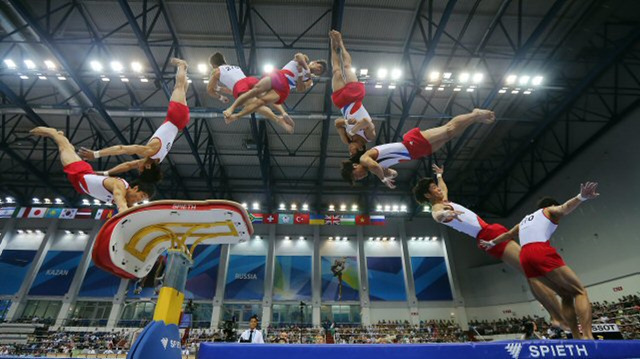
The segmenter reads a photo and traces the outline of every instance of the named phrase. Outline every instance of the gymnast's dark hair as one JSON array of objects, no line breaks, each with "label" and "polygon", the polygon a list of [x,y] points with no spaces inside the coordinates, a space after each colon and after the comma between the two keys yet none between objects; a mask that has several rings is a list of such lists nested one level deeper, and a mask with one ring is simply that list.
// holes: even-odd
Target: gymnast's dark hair
[{"label": "gymnast's dark hair", "polygon": [[355,154],[350,157],[349,161],[350,161],[353,163],[360,163],[360,159],[362,155],[366,152],[366,148],[360,148]]},{"label": "gymnast's dark hair", "polygon": [[153,198],[154,197],[156,193],[156,189],[154,183],[144,182],[140,180],[136,180],[130,183],[130,188],[136,187],[137,186],[138,187],[138,191],[143,192],[147,194],[149,199]]},{"label": "gymnast's dark hair", "polygon": [[321,64],[323,69],[321,74],[317,75],[319,76],[323,75],[327,70],[328,68],[328,64],[326,60],[322,59],[317,59],[319,60],[315,60],[316,63]]},{"label": "gymnast's dark hair", "polygon": [[560,204],[558,201],[553,198],[549,196],[545,196],[545,197],[540,198],[537,203],[537,207],[538,209],[545,208],[552,206],[556,206]]},{"label": "gymnast's dark hair", "polygon": [[143,182],[150,183],[158,183],[163,179],[163,175],[159,164],[153,161],[148,169],[146,168],[143,169],[138,179]]},{"label": "gymnast's dark hair", "polygon": [[420,204],[428,204],[429,202],[425,195],[429,193],[429,188],[432,183],[435,183],[435,180],[432,178],[421,178],[416,184],[413,189],[414,199]]},{"label": "gymnast's dark hair", "polygon": [[220,52],[217,52],[212,55],[211,55],[209,59],[209,63],[213,66],[219,66],[227,64],[227,63],[224,57]]},{"label": "gymnast's dark hair", "polygon": [[343,162],[342,160],[341,174],[342,178],[346,181],[352,185],[354,184],[353,173],[354,169],[353,165],[354,163],[350,160],[344,160]]}]

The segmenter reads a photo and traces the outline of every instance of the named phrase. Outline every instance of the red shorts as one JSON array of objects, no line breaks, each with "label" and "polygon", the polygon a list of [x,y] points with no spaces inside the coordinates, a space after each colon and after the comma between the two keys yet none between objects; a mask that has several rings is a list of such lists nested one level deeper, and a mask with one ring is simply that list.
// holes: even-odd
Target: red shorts
[{"label": "red shorts", "polygon": [[259,79],[255,77],[246,77],[242,79],[238,81],[237,81],[233,87],[233,95],[236,99],[241,95],[250,90],[259,82]]},{"label": "red shorts", "polygon": [[290,93],[290,89],[288,81],[285,75],[286,72],[292,76],[294,75],[291,72],[286,70],[278,70],[269,74],[271,81],[271,85],[272,89],[278,94],[280,98],[275,104],[281,104],[285,102],[288,97]]},{"label": "red shorts", "polygon": [[364,84],[360,82],[349,82],[344,87],[337,91],[333,92],[332,96],[332,100],[335,106],[341,109],[349,104],[356,103],[356,105],[352,110],[354,113],[361,105],[366,93]]},{"label": "red shorts", "polygon": [[432,149],[431,145],[426,138],[422,135],[420,128],[417,127],[412,129],[403,135],[403,139],[402,143],[404,144],[408,151],[410,156],[413,160],[422,158],[431,154],[432,153]]},{"label": "red shorts", "polygon": [[[485,250],[479,246],[480,240],[488,241],[492,240],[496,238],[500,235],[507,232],[509,230],[500,224],[495,223],[486,225],[478,234],[476,240],[477,240],[478,248]],[[501,259],[505,249],[509,242],[510,241],[505,241],[485,251],[488,252],[487,253],[498,259]]]},{"label": "red shorts", "polygon": [[165,122],[170,122],[176,126],[180,131],[186,127],[190,120],[190,114],[189,107],[183,104],[174,101],[170,101]]},{"label": "red shorts", "polygon": [[88,162],[84,161],[78,161],[70,164],[64,167],[63,170],[67,175],[69,181],[77,192],[82,194],[86,194],[82,187],[86,188],[88,187],[84,179],[85,175],[93,174],[95,173],[92,167]]},{"label": "red shorts", "polygon": [[521,248],[520,257],[520,262],[527,278],[531,278],[543,276],[555,269],[566,265],[563,259],[557,252],[555,248],[551,246],[547,240],[546,242],[537,242],[526,244]]}]

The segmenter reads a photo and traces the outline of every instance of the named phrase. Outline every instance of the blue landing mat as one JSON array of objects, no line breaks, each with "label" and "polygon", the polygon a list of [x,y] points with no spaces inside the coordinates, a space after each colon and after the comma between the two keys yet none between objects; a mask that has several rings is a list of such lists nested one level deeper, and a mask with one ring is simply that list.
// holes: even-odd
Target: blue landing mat
[{"label": "blue landing mat", "polygon": [[507,341],[483,343],[404,344],[338,344],[334,345],[252,344],[201,343],[198,359],[243,358],[276,359],[350,359],[354,358],[375,359],[415,359],[438,358],[456,359],[477,358],[499,358],[512,359],[535,358],[640,358],[640,340],[627,341],[619,340],[601,341],[558,340],[554,341]]}]

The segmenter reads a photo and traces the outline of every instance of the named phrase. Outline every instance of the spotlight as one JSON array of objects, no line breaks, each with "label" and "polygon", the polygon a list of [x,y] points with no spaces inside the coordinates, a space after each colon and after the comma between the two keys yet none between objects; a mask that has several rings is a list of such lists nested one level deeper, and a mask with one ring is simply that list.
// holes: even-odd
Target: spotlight
[{"label": "spotlight", "polygon": [[25,75],[20,75],[20,77],[19,75],[20,79],[27,80],[29,79],[29,77]]},{"label": "spotlight", "polygon": [[113,71],[118,72],[122,72],[123,68],[123,64],[118,61],[112,61],[110,64],[111,67]]},{"label": "spotlight", "polygon": [[198,71],[202,74],[206,74],[208,69],[207,65],[203,63],[199,63],[197,66]]},{"label": "spotlight", "polygon": [[459,76],[459,82],[461,83],[465,83],[469,81],[470,75],[471,74],[464,72],[466,73],[461,73]]},{"label": "spotlight", "polygon": [[47,68],[47,69],[51,70],[55,70],[56,69],[56,65],[50,60],[45,60],[44,63]]},{"label": "spotlight", "polygon": [[472,88],[468,88],[467,87],[466,92],[474,92],[474,89]]},{"label": "spotlight", "polygon": [[35,232],[37,234],[42,234],[42,231],[40,229],[36,229]]},{"label": "spotlight", "polygon": [[274,70],[274,66],[271,64],[265,64],[263,67],[263,72],[266,73],[270,73]]},{"label": "spotlight", "polygon": [[358,211],[358,204],[352,204],[351,209],[351,211]]},{"label": "spotlight", "polygon": [[340,236],[336,236],[335,239],[335,241],[340,241],[341,239],[341,237]]},{"label": "spotlight", "polygon": [[444,87],[440,86],[442,87],[438,87],[437,90],[438,91],[444,91]]},{"label": "spotlight", "polygon": [[360,75],[363,76],[367,76],[368,74],[368,69],[360,69]]},{"label": "spotlight", "polygon": [[396,68],[393,68],[391,72],[391,77],[393,80],[397,80],[401,78],[402,74],[402,71],[400,69]]},{"label": "spotlight", "polygon": [[543,77],[541,76],[536,76],[532,79],[531,83],[533,86],[537,86],[541,85],[542,81],[543,81]]},{"label": "spotlight", "polygon": [[437,241],[438,237],[434,236],[430,239],[433,241]]},{"label": "spotlight", "polygon": [[14,203],[14,199],[11,197],[6,197],[5,199],[7,203]]},{"label": "spotlight", "polygon": [[497,92],[501,94],[507,93],[505,92],[508,90],[505,89],[501,89]]},{"label": "spotlight", "polygon": [[511,94],[518,94],[519,92],[519,90],[515,90],[511,91]]},{"label": "spotlight", "polygon": [[381,240],[381,237],[375,237],[377,238],[374,240],[379,241]]},{"label": "spotlight", "polygon": [[244,202],[241,204],[244,209],[248,209],[248,204],[245,202]]},{"label": "spotlight", "polygon": [[382,240],[383,241],[387,241],[387,237],[383,237]]},{"label": "spotlight", "polygon": [[373,237],[369,237],[368,239],[369,241],[373,241],[374,238]]},{"label": "spotlight", "polygon": [[414,236],[413,237],[412,236],[410,240],[412,241],[415,241],[416,239],[416,237]]},{"label": "spotlight", "polygon": [[443,73],[443,78],[446,79],[450,79],[452,77],[452,73],[450,72],[447,72]]},{"label": "spotlight", "polygon": [[524,75],[519,77],[519,84],[525,86],[523,85],[527,85],[530,79],[530,76]]},{"label": "spotlight", "polygon": [[388,73],[388,70],[385,68],[380,68],[377,73],[377,77],[380,79],[385,79]]},{"label": "spotlight", "polygon": [[81,230],[80,229],[77,233],[77,234],[83,236],[81,235],[85,235],[85,232]]},{"label": "spotlight", "polygon": [[391,211],[391,206],[389,205],[385,205],[384,207],[384,211],[387,212]]},{"label": "spotlight", "polygon": [[434,89],[433,88],[432,86],[426,86],[425,89],[426,91],[430,91]]},{"label": "spotlight", "polygon": [[382,84],[380,83],[376,83],[376,85],[374,87],[378,89],[381,88],[382,88]]},{"label": "spotlight", "polygon": [[256,240],[261,240],[261,236],[257,235],[255,237]]},{"label": "spotlight", "polygon": [[39,204],[41,203],[39,198],[35,197],[32,199],[32,200],[34,204]]},{"label": "spotlight", "polygon": [[94,199],[93,202],[94,205],[98,206],[102,203],[97,199]]},{"label": "spotlight", "polygon": [[383,210],[383,209],[382,205],[376,205],[376,211],[378,212],[382,212]]},{"label": "spotlight", "polygon": [[475,73],[472,78],[473,83],[474,83],[478,84],[482,82],[483,78],[483,74],[481,73]]},{"label": "spotlight", "polygon": [[400,207],[400,211],[403,212],[407,212],[407,206],[405,205],[401,205]]},{"label": "spotlight", "polygon": [[329,241],[333,241],[333,237],[329,237],[328,239]]},{"label": "spotlight", "polygon": [[16,69],[17,67],[16,63],[13,60],[9,59],[5,59],[4,62],[6,66],[10,69]]},{"label": "spotlight", "polygon": [[55,198],[54,200],[55,204],[63,204],[63,201],[59,198]]},{"label": "spotlight", "polygon": [[346,211],[347,209],[347,208],[346,204],[341,204],[340,207],[340,211]]},{"label": "spotlight", "polygon": [[418,237],[417,239],[418,241],[422,241],[423,239],[423,237]]},{"label": "spotlight", "polygon": [[141,63],[136,61],[131,63],[131,67],[134,72],[139,73],[143,71],[143,67]]},{"label": "spotlight", "polygon": [[146,199],[142,201],[142,204],[147,204],[150,202],[148,201],[150,200]]},{"label": "spotlight", "polygon": [[348,241],[348,237],[344,236],[346,237],[342,237],[343,242],[344,241]]},{"label": "spotlight", "polygon": [[193,82],[191,81],[193,80],[189,79],[186,81],[190,84]]},{"label": "spotlight", "polygon": [[351,67],[351,73],[352,71],[355,75],[357,73],[357,69],[355,67]]},{"label": "spotlight", "polygon": [[329,208],[328,210],[331,211],[335,211],[335,207],[332,203],[331,205],[330,203]]},{"label": "spotlight", "polygon": [[82,204],[86,206],[89,205],[90,205],[90,203],[88,199],[83,199],[82,202]]},{"label": "spotlight", "polygon": [[423,212],[425,212],[430,213],[431,211],[431,207],[427,205],[423,206]]},{"label": "spotlight", "polygon": [[300,240],[305,240],[305,237],[304,236],[300,236],[299,239]]},{"label": "spotlight", "polygon": [[302,210],[304,211],[308,211],[309,209],[309,207],[307,203],[304,203],[302,206]]},{"label": "spotlight", "polygon": [[73,233],[72,232],[68,230],[65,230],[65,234],[69,235]]},{"label": "spotlight", "polygon": [[46,80],[47,78],[47,77],[43,75],[39,75],[38,78],[41,80]]},{"label": "spotlight", "polygon": [[399,212],[399,205],[395,204],[392,207],[392,211],[395,212]]},{"label": "spotlight", "polygon": [[290,205],[290,209],[293,211],[296,211],[297,209],[297,204],[293,203]]},{"label": "spotlight", "polygon": [[28,59],[26,60],[24,60],[24,62],[28,69],[35,69],[36,67],[35,63],[32,60]]},{"label": "spotlight", "polygon": [[455,92],[459,92],[463,89],[459,86],[456,87],[452,90]]},{"label": "spotlight", "polygon": [[44,203],[47,204],[51,204],[51,200],[48,198],[44,198]]},{"label": "spotlight", "polygon": [[289,239],[290,241],[290,237],[289,236],[285,236],[284,239],[288,241]]},{"label": "spotlight", "polygon": [[508,77],[507,75],[505,82],[507,85],[511,85],[515,83],[517,79],[517,75],[509,75]]},{"label": "spotlight", "polygon": [[438,81],[440,77],[440,73],[437,71],[432,71],[429,75],[429,80],[432,82]]},{"label": "spotlight", "polygon": [[24,230],[20,229],[18,229],[17,232],[19,234],[24,234],[25,233]]},{"label": "spotlight", "polygon": [[63,81],[67,80],[67,78],[63,76],[58,76],[57,78],[58,80]]},{"label": "spotlight", "polygon": [[104,82],[108,82],[111,80],[107,77],[103,77],[100,79]]},{"label": "spotlight", "polygon": [[140,82],[145,83],[149,82],[149,81],[148,79],[143,77],[144,78],[140,78]]},{"label": "spotlight", "polygon": [[286,206],[285,203],[280,203],[279,208],[279,210],[283,211],[286,210]]},{"label": "spotlight", "polygon": [[208,84],[209,82],[209,80],[205,80],[207,79],[203,80],[204,85],[205,84]]},{"label": "spotlight", "polygon": [[129,82],[129,79],[125,77],[123,77],[122,76],[121,81],[127,83],[125,82]]},{"label": "spotlight", "polygon": [[395,237],[390,237],[390,241],[395,241]]},{"label": "spotlight", "polygon": [[395,89],[396,87],[396,85],[394,84],[392,84],[387,87],[390,89]]},{"label": "spotlight", "polygon": [[259,210],[260,208],[260,204],[257,202],[253,202],[252,205],[252,209],[255,210]]},{"label": "spotlight", "polygon": [[31,234],[34,232],[30,229],[27,229],[26,232],[27,234]]},{"label": "spotlight", "polygon": [[90,63],[90,67],[91,67],[93,71],[99,72],[103,70],[103,66],[100,62],[96,61],[91,61]]},{"label": "spotlight", "polygon": [[530,90],[527,90],[523,91],[524,96],[525,95],[528,95],[532,93],[532,91]]}]

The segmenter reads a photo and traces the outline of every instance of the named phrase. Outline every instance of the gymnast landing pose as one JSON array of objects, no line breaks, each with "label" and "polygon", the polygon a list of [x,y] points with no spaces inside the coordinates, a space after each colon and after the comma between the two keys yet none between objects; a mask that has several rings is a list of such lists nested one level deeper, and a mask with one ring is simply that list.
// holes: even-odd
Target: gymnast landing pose
[{"label": "gymnast landing pose", "polygon": [[177,69],[174,89],[171,95],[166,118],[164,122],[154,133],[146,145],[118,145],[95,151],[82,147],[78,154],[85,160],[91,160],[106,156],[127,155],[137,155],[144,158],[119,164],[113,168],[99,173],[106,176],[125,172],[135,169],[140,171],[141,180],[148,182],[157,182],[161,180],[162,176],[159,165],[168,154],[179,132],[187,126],[190,120],[189,109],[187,105],[186,96],[188,87],[187,74],[188,64],[183,60],[174,58],[170,61]]},{"label": "gymnast landing pose", "polygon": [[344,270],[346,269],[346,258],[343,257],[343,258],[335,260],[333,265],[331,266],[331,270],[334,276],[338,278],[338,300],[341,300],[343,285],[343,278],[342,280]]},{"label": "gymnast landing pose", "polygon": [[471,125],[475,123],[494,123],[495,115],[491,110],[475,109],[470,113],[457,116],[443,126],[422,130],[416,127],[404,134],[402,142],[385,144],[374,147],[363,154],[359,159],[359,164],[348,160],[342,162],[342,177],[351,184],[366,177],[369,171],[377,176],[386,186],[392,189],[396,188],[394,180],[398,173],[390,167],[402,162],[419,159],[429,155],[439,149],[455,137],[460,135]]},{"label": "gymnast landing pose", "polygon": [[332,84],[333,93],[332,98],[333,104],[341,110],[343,117],[336,119],[335,125],[342,142],[348,145],[350,156],[362,155],[366,149],[366,143],[370,142],[376,137],[375,127],[371,119],[369,114],[362,103],[365,95],[365,87],[363,83],[359,82],[357,76],[352,70],[351,63],[352,65],[351,57],[344,45],[340,32],[333,30],[329,33],[331,40]]},{"label": "gymnast landing pose", "polygon": [[[538,203],[538,211],[528,215],[517,225],[507,232],[490,241],[481,241],[482,246],[489,249],[499,245],[504,242],[519,237],[522,247],[520,253],[520,263],[528,280],[537,279],[556,292],[562,299],[563,316],[570,326],[574,338],[593,339],[592,328],[592,310],[586,290],[573,270],[567,266],[562,258],[549,243],[551,237],[557,228],[559,220],[573,211],[584,201],[598,197],[597,188],[598,183],[588,182],[581,185],[579,194],[561,205],[551,197],[544,197]],[[579,322],[582,330],[582,335],[578,327]]]},{"label": "gymnast landing pose", "polygon": [[[308,56],[301,53],[297,53],[292,61],[288,62],[282,69],[273,72],[267,76],[263,77],[253,88],[237,98],[235,102],[226,110],[223,113],[230,123],[248,114],[255,112],[259,107],[272,104],[283,104],[288,97],[292,89],[302,92],[306,91],[313,85],[312,76],[320,76],[327,70],[327,63],[323,60],[317,60],[309,62]],[[247,101],[252,98],[256,98],[258,100],[244,106]],[[239,113],[233,114],[237,108],[245,106]]]},{"label": "gymnast landing pose", "polygon": [[[260,80],[255,77],[247,77],[239,66],[228,65],[224,57],[221,53],[217,52],[210,57],[209,62],[213,69],[207,88],[208,94],[226,104],[230,102],[228,97],[223,96],[221,93],[232,95],[236,99],[240,96],[253,88]],[[273,107],[277,109],[282,115],[282,117],[276,116],[270,108],[266,106],[262,106],[256,109],[256,112],[279,125],[288,133],[294,133],[293,121],[281,104],[273,104]],[[228,125],[237,118],[232,119],[226,116],[225,121]],[[256,98],[248,99],[248,105],[257,100]]]},{"label": "gymnast landing pose", "polygon": [[151,184],[140,181],[133,182],[129,184],[121,178],[104,176],[96,174],[90,164],[84,161],[77,155],[74,147],[64,135],[62,131],[58,131],[54,128],[42,127],[37,127],[29,131],[31,135],[50,138],[57,144],[60,154],[60,158],[68,179],[78,193],[89,195],[101,201],[108,203],[114,203],[117,207],[119,212],[126,210],[134,204],[153,197],[155,193],[155,187]]},{"label": "gymnast landing pose", "polygon": [[[437,182],[430,178],[421,178],[413,189],[414,197],[418,203],[431,205],[434,220],[476,239],[479,248],[483,249],[480,245],[480,240],[491,240],[508,231],[505,227],[497,223],[489,224],[472,211],[456,203],[449,201],[447,186],[443,178],[444,170],[434,164],[433,169],[437,178]],[[551,316],[552,326],[558,328],[567,328],[558,299],[553,291],[537,279],[533,278],[529,281],[534,296],[547,310]],[[492,256],[501,260],[506,264],[524,274],[519,258],[521,249],[515,241],[509,240],[495,246],[486,252]]]}]

